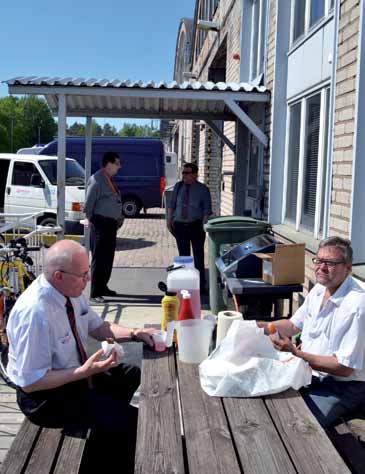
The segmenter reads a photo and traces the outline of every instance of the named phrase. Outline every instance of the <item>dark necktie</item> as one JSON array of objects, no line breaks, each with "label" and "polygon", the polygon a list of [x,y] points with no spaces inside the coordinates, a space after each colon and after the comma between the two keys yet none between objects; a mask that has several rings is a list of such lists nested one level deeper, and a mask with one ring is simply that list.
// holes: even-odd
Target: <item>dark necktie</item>
[{"label": "dark necktie", "polygon": [[189,201],[190,185],[185,185],[185,188],[183,196],[182,207],[182,218],[185,220],[187,220],[189,216]]},{"label": "dark necktie", "polygon": [[79,358],[81,364],[84,364],[87,359],[87,355],[80,338],[77,330],[74,310],[71,301],[69,297],[66,297],[66,310],[73,335],[75,339],[78,352]]}]

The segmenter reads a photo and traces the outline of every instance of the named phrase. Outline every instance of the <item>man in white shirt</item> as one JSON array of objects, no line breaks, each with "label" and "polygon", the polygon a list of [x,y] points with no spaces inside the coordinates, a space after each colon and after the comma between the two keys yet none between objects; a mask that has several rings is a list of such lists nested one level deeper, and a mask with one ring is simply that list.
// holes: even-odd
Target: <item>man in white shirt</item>
[{"label": "man in white shirt", "polygon": [[[303,397],[323,427],[330,428],[338,422],[339,418],[349,415],[363,404],[365,399],[365,292],[351,276],[353,251],[349,240],[338,237],[331,237],[321,241],[317,255],[313,259],[315,276],[317,283],[308,294],[303,304],[290,320],[283,320],[274,322],[281,339],[272,338],[273,345],[277,350],[290,352],[306,361],[314,371],[311,385],[303,390]],[[301,331],[301,346],[295,347],[290,338]],[[259,323],[267,331],[267,323]]]},{"label": "man in white shirt", "polygon": [[136,431],[137,411],[129,402],[140,381],[140,373],[138,368],[116,363],[116,355],[114,351],[106,359],[102,359],[103,349],[99,350],[88,358],[85,351],[88,335],[100,341],[110,338],[118,342],[141,341],[153,347],[152,335],[155,329],[132,330],[102,320],[91,308],[82,293],[90,278],[88,254],[81,245],[73,241],[64,240],[56,243],[47,252],[43,272],[18,299],[10,315],[7,330],[10,345],[8,371],[9,377],[17,387],[17,399],[22,412],[35,424],[48,427],[93,428],[99,433],[125,435],[131,442],[132,449]]}]

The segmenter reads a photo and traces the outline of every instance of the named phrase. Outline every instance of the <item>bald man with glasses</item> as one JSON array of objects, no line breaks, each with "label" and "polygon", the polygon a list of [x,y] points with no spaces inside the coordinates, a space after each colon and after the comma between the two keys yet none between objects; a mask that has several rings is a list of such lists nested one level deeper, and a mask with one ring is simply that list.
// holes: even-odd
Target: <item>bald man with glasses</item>
[{"label": "bald man with glasses", "polygon": [[[277,350],[290,352],[307,362],[312,369],[312,384],[301,392],[307,404],[324,428],[331,429],[342,417],[349,416],[363,404],[365,399],[365,292],[351,276],[353,252],[349,240],[338,237],[330,237],[321,241],[316,257],[312,259],[317,283],[308,294],[303,304],[290,320],[281,320],[274,323],[280,336],[279,340],[272,338],[273,345]],[[301,346],[295,347],[290,338],[301,332]],[[258,322],[259,326],[264,328],[267,334],[267,322]]]},{"label": "bald man with glasses", "polygon": [[90,307],[86,298],[82,293],[90,279],[88,254],[81,245],[73,241],[65,240],[56,243],[47,252],[44,264],[44,271],[18,299],[10,315],[7,330],[9,341],[9,353],[8,376],[17,388],[17,400],[21,410],[33,423],[41,426],[59,428],[92,428],[104,439],[110,440],[110,436],[121,436],[126,438],[132,457],[136,430],[137,412],[129,403],[140,382],[139,368],[117,363],[114,350],[108,358],[103,358],[103,349],[99,350],[89,357],[86,353],[87,340],[89,336],[99,341],[103,340],[122,342],[135,341],[143,342],[153,347],[152,335],[156,329],[130,329],[103,320]]}]

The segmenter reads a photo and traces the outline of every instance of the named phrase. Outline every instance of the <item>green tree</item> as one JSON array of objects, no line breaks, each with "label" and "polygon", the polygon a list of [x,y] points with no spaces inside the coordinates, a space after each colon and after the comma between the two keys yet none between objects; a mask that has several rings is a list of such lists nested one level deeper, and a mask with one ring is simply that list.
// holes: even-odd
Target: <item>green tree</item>
[{"label": "green tree", "polygon": [[117,131],[115,127],[110,125],[109,123],[105,123],[103,127],[103,130],[102,135],[105,136],[118,136]]},{"label": "green tree", "polygon": [[67,136],[85,136],[85,125],[77,122],[76,120],[71,126],[67,127],[67,131],[66,132]]},{"label": "green tree", "polygon": [[39,142],[47,143],[53,139],[57,129],[56,123],[45,101],[37,96],[30,96],[19,98],[10,96],[0,99],[0,147],[1,151],[14,152],[20,148],[32,146]]},{"label": "green tree", "polygon": [[148,125],[138,125],[134,123],[130,124],[131,123],[125,123],[118,133],[119,136],[124,137],[147,137],[160,138],[160,134],[159,130],[152,127]]},{"label": "green tree", "polygon": [[[67,136],[76,136],[85,137],[85,124],[80,123],[76,121],[70,126],[68,127],[66,132]],[[103,128],[95,121],[97,120],[92,120],[92,135],[95,136],[102,136],[103,132]]]}]

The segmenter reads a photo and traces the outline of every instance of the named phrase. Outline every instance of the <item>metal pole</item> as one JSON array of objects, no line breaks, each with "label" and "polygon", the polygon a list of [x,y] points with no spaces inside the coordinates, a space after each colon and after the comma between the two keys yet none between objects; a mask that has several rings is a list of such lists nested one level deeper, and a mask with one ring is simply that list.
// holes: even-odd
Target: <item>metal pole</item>
[{"label": "metal pole", "polygon": [[13,142],[14,126],[14,117],[12,114],[11,119],[11,123],[10,138],[10,142],[11,152],[12,154],[14,150],[13,149]]},{"label": "metal pole", "polygon": [[58,158],[57,163],[57,223],[62,229],[61,232],[57,234],[57,239],[61,241],[64,237],[65,227],[65,169],[66,147],[66,96],[62,94],[58,96],[59,103],[58,112],[58,150],[57,154]]},{"label": "metal pole", "polygon": [[[92,117],[86,117],[85,138],[85,198],[86,200],[87,184],[89,179],[91,175],[91,163],[92,141]],[[90,229],[85,227],[84,230],[84,244],[87,250],[91,249],[90,248]]]}]

